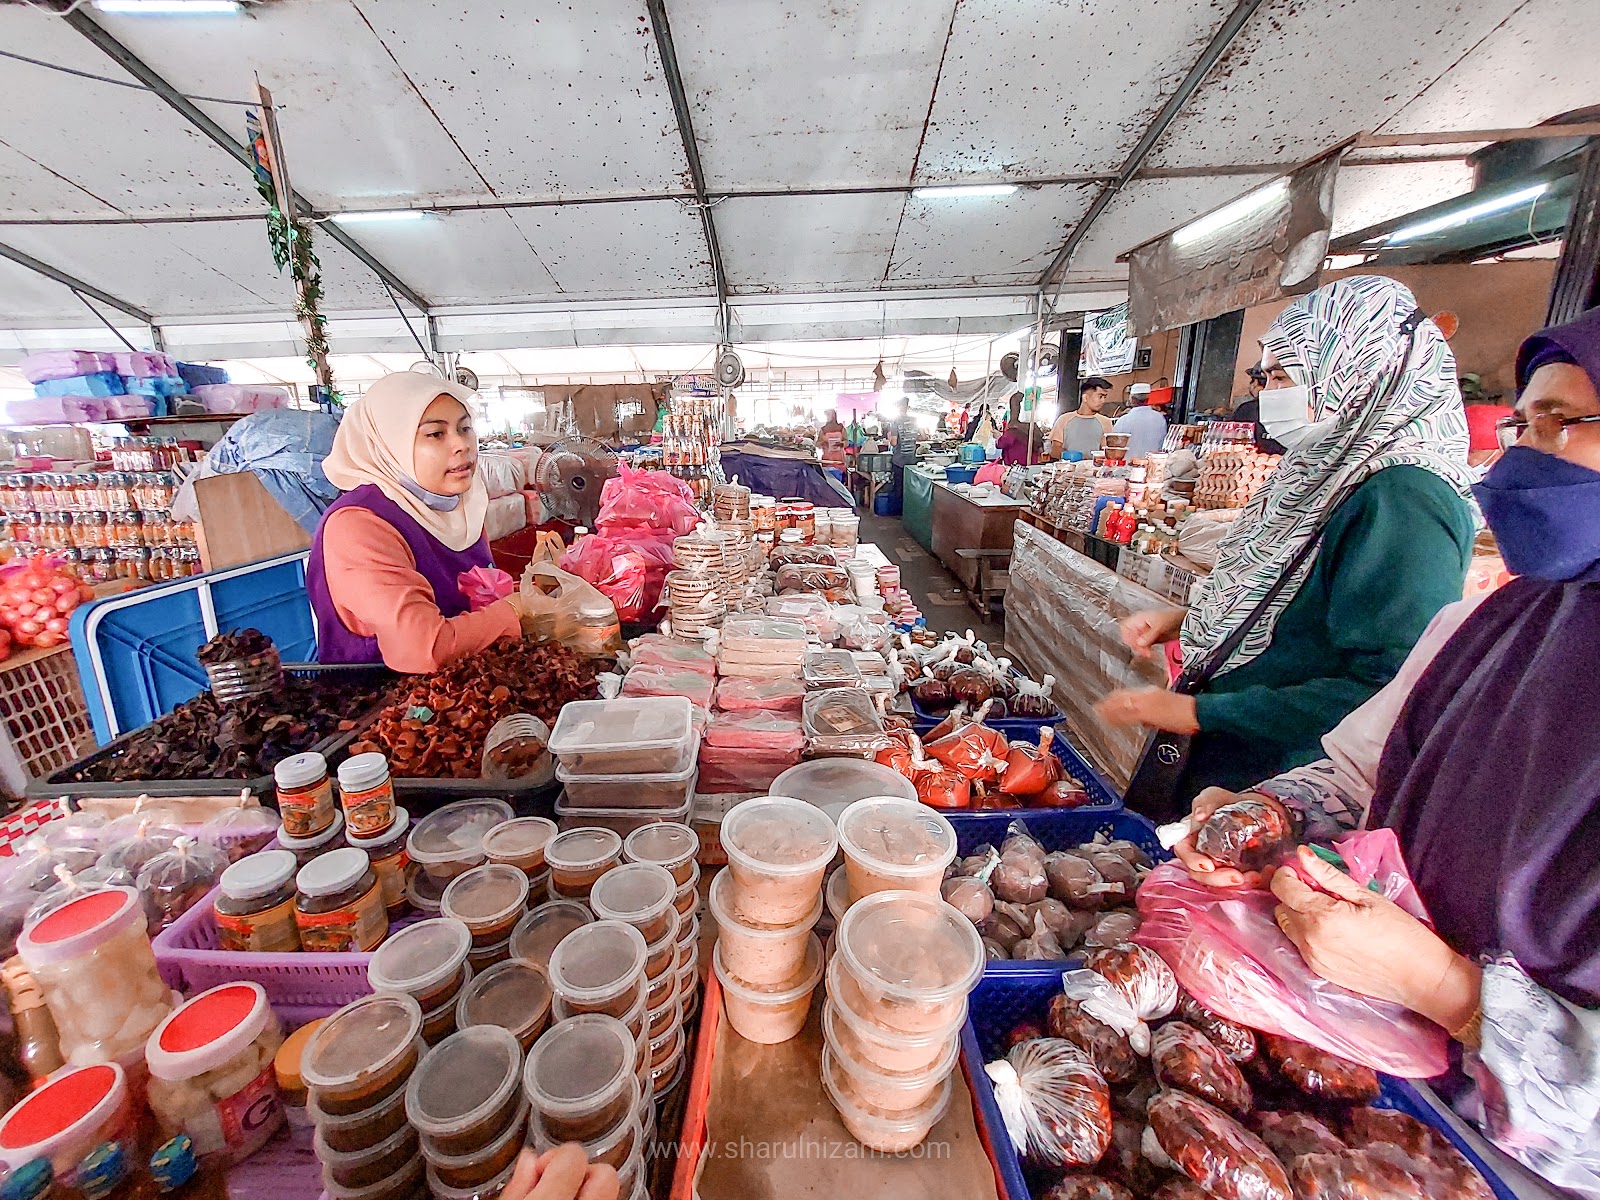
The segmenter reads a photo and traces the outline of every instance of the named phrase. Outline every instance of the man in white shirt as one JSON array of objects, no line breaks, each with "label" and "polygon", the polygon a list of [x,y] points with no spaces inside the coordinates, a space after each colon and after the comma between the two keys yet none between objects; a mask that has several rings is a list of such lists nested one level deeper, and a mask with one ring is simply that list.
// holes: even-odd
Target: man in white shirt
[{"label": "man in white shirt", "polygon": [[1112,422],[1100,413],[1111,391],[1110,380],[1097,376],[1090,376],[1080,384],[1080,404],[1076,410],[1064,413],[1056,420],[1050,432],[1048,452],[1051,459],[1061,460],[1066,452],[1076,452],[1086,458],[1103,447],[1105,435],[1113,430]]},{"label": "man in white shirt", "polygon": [[1143,457],[1161,450],[1167,428],[1166,418],[1148,404],[1151,388],[1149,384],[1137,383],[1131,386],[1129,393],[1130,410],[1114,422],[1113,433],[1129,435],[1127,454],[1129,460]]}]

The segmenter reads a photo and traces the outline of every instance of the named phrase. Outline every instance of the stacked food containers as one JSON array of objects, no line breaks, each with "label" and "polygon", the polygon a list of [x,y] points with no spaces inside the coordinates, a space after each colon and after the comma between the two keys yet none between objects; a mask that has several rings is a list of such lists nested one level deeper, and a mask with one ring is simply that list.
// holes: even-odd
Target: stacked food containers
[{"label": "stacked food containers", "polygon": [[594,885],[589,903],[601,926],[613,922],[628,926],[645,938],[646,1032],[652,1080],[663,1092],[685,1056],[685,1035],[683,1031],[683,999],[679,985],[679,935],[683,920],[674,903],[678,885],[668,869],[651,863],[627,863],[606,874]]},{"label": "stacked food containers", "polygon": [[419,1140],[430,1192],[438,1200],[468,1200],[498,1194],[509,1180],[524,1141],[529,1110],[519,1085],[524,1062],[521,1045],[511,1032],[497,1025],[477,1025],[458,1031],[434,1047],[419,1064],[407,1087],[405,1110]]},{"label": "stacked food containers", "polygon": [[623,858],[629,863],[651,864],[668,871],[674,881],[673,907],[679,915],[675,969],[682,1019],[686,1024],[697,1012],[700,999],[698,964],[698,949],[700,928],[698,885],[701,871],[696,860],[699,847],[698,835],[687,825],[679,823],[658,823],[642,827],[627,836],[623,844]]},{"label": "stacked food containers", "polygon": [[648,1072],[641,1084],[636,1036],[624,1022],[606,1013],[595,1012],[569,1017],[555,1025],[535,1043],[523,1070],[523,1091],[530,1108],[528,1142],[541,1152],[567,1142],[581,1142],[589,1160],[608,1163],[618,1170],[622,1200],[641,1200],[646,1194],[645,1150],[655,1132],[654,1112],[648,1089]]},{"label": "stacked food containers", "polygon": [[374,952],[366,970],[373,991],[406,994],[417,1002],[422,1012],[421,1038],[429,1045],[436,1044],[456,1031],[456,1010],[459,996],[473,977],[474,970],[469,961],[473,946],[473,933],[463,922],[449,918],[433,918],[413,924],[393,936]]},{"label": "stacked food containers", "polygon": [[550,750],[558,759],[557,777],[565,789],[555,808],[562,828],[599,825],[623,834],[653,821],[686,821],[693,798],[699,735],[693,719],[693,707],[688,697],[623,697],[611,700],[574,702],[564,706],[550,738]]}]

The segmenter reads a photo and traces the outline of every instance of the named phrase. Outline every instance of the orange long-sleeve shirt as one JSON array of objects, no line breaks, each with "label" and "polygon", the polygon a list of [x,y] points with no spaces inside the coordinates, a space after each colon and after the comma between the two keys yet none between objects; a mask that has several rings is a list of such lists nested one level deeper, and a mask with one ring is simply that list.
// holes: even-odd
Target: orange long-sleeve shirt
[{"label": "orange long-sleeve shirt", "polygon": [[447,618],[442,615],[429,582],[416,568],[414,556],[400,532],[376,513],[357,507],[346,507],[329,514],[322,528],[323,561],[328,591],[340,621],[352,632],[365,637],[376,637],[384,664],[397,672],[431,674],[460,657],[486,648],[501,637],[520,634],[520,620],[509,600],[500,600],[478,611]]}]

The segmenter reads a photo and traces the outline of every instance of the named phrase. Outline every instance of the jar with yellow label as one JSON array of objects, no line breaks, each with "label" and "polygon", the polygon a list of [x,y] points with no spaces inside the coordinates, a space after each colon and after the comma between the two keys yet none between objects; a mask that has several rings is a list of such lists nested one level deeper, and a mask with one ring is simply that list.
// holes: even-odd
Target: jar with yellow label
[{"label": "jar with yellow label", "polygon": [[272,850],[250,855],[224,870],[220,880],[220,892],[214,904],[218,943],[223,950],[272,953],[296,952],[301,947],[296,915],[295,877],[299,868],[294,855],[286,850]]},{"label": "jar with yellow label", "polygon": [[387,760],[382,753],[374,751],[350,756],[339,766],[337,775],[347,829],[350,836],[371,838],[387,830],[395,819],[394,791]]},{"label": "jar with yellow label", "polygon": [[286,832],[296,838],[310,837],[322,832],[332,825],[338,810],[334,800],[333,787],[324,756],[314,751],[292,755],[279,761],[273,770],[279,814]]},{"label": "jar with yellow label", "polygon": [[373,869],[378,876],[391,922],[404,915],[409,907],[407,892],[412,865],[407,847],[410,819],[407,809],[396,807],[393,821],[385,831],[371,837],[364,838],[353,835],[347,837],[349,845],[366,853]]},{"label": "jar with yellow label", "polygon": [[370,952],[388,935],[388,919],[381,886],[365,852],[349,847],[325,853],[301,868],[297,876],[296,918],[302,950],[315,953]]}]

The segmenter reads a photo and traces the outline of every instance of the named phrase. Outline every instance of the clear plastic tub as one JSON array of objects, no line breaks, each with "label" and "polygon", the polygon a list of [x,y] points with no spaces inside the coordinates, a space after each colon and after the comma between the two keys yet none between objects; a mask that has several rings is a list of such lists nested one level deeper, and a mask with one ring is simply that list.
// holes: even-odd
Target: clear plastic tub
[{"label": "clear plastic tub", "polygon": [[591,889],[589,904],[597,919],[621,921],[639,930],[648,943],[675,932],[678,924],[673,902],[678,885],[670,871],[663,867],[647,863],[624,863],[602,876]]},{"label": "clear plastic tub", "polygon": [[[647,1012],[661,1002],[664,991],[646,990],[645,981],[641,978],[622,999],[626,1001],[626,1007],[619,1014],[616,1009],[623,1008],[621,1000],[614,1006],[607,1006],[612,1010],[605,1015],[613,1015],[624,1024],[635,1037],[642,1037],[646,1027]],[[557,994],[552,1001],[552,1015],[554,1020],[559,1021],[586,1014],[589,1010],[574,1007]]]},{"label": "clear plastic tub", "polygon": [[[591,1164],[602,1163],[620,1172],[645,1143],[645,1129],[642,1117],[634,1116],[602,1137],[581,1144]],[[541,1120],[536,1115],[529,1123],[528,1144],[541,1154],[557,1148],[563,1143],[554,1139],[544,1128]]]},{"label": "clear plastic tub", "polygon": [[130,1092],[123,1069],[114,1062],[82,1067],[63,1067],[23,1098],[0,1119],[0,1162],[12,1171],[37,1158],[50,1159],[58,1184],[70,1188],[76,1169],[86,1154],[104,1141],[120,1142],[132,1153],[136,1132]]},{"label": "clear plastic tub", "polygon": [[771,795],[802,799],[835,814],[855,801],[870,797],[898,797],[914,801],[919,798],[910,779],[879,763],[847,758],[819,758],[805,761],[787,769],[775,779],[769,791]]},{"label": "clear plastic tub", "polygon": [[[429,1048],[434,1047],[457,1031],[456,1016],[456,998],[448,998],[423,1014],[422,1039]],[[468,959],[462,988],[468,987],[477,972]]]},{"label": "clear plastic tub", "polygon": [[[307,1101],[307,1111],[324,1143],[331,1148],[342,1152],[353,1153],[370,1148],[393,1136],[400,1129],[409,1128],[405,1108],[405,1090],[402,1086],[373,1108],[345,1115],[335,1115],[324,1112],[313,1097]],[[419,1042],[419,1058],[422,1049]]]},{"label": "clear plastic tub", "polygon": [[560,1021],[535,1043],[527,1058],[522,1079],[526,1096],[548,1136],[558,1141],[590,1141],[600,1138],[631,1118],[641,1092],[635,1075],[636,1039],[620,1021],[596,1013]]},{"label": "clear plastic tub", "polygon": [[441,911],[445,917],[461,921],[471,930],[474,946],[482,948],[506,941],[525,912],[529,888],[528,878],[519,868],[503,864],[486,864],[465,872],[451,881],[441,898]]},{"label": "clear plastic tub", "polygon": [[465,982],[468,954],[472,946],[472,933],[462,921],[441,917],[416,923],[395,933],[373,953],[367,969],[368,981],[375,992],[396,992],[410,995],[427,1011],[432,1012],[442,1004],[453,1002]]},{"label": "clear plastic tub", "polygon": [[457,1002],[456,1025],[462,1029],[483,1024],[500,1026],[514,1034],[525,1053],[549,1023],[553,995],[545,967],[515,958],[488,968],[463,990]]},{"label": "clear plastic tub", "polygon": [[672,993],[647,1011],[646,1018],[647,1036],[653,1039],[665,1035],[674,1024],[681,1024],[681,1000],[676,987],[676,977],[674,977],[674,987]]},{"label": "clear plastic tub", "polygon": [[313,1150],[323,1169],[325,1183],[350,1190],[372,1187],[410,1165],[418,1157],[418,1140],[416,1132],[407,1126],[401,1126],[394,1134],[372,1147],[350,1152],[340,1151],[328,1146],[319,1131],[313,1138]]},{"label": "clear plastic tub", "polygon": [[552,989],[570,1010],[577,1012],[602,1013],[621,1019],[633,1007],[635,991],[644,975],[648,947],[639,931],[619,922],[597,921],[573,930],[552,953],[548,966]]},{"label": "clear plastic tub", "polygon": [[920,1145],[948,1108],[953,1089],[948,1075],[932,1095],[918,1107],[902,1111],[889,1111],[856,1102],[840,1080],[838,1067],[825,1047],[822,1060],[822,1079],[824,1090],[850,1134],[868,1148],[884,1153],[897,1154],[909,1151]]},{"label": "clear plastic tub", "polygon": [[562,765],[555,774],[564,787],[566,807],[570,810],[583,810],[675,812],[692,799],[698,764],[692,757],[682,769],[673,772],[646,774],[578,774]]},{"label": "clear plastic tub", "polygon": [[687,948],[692,950],[697,947],[700,933],[700,919],[697,914],[680,918],[676,940],[679,949],[681,966],[682,952]]},{"label": "clear plastic tub", "polygon": [[792,978],[799,972],[806,956],[808,940],[822,910],[821,892],[814,895],[809,912],[790,925],[768,926],[745,921],[730,909],[732,876],[725,870],[713,879],[710,891],[710,910],[718,932],[718,945],[728,970],[738,978],[757,986],[776,985]]},{"label": "clear plastic tub", "polygon": [[319,1110],[337,1116],[356,1114],[375,1107],[405,1086],[421,1054],[422,1009],[409,995],[384,993],[360,998],[329,1016],[308,1045],[302,1065],[302,1075]]},{"label": "clear plastic tub", "polygon": [[824,875],[839,843],[835,826],[819,809],[805,802],[780,796],[742,802],[728,812],[721,824],[721,841],[727,855],[734,891],[729,900],[742,921],[777,926],[797,923],[811,910],[819,898]]},{"label": "clear plastic tub", "polygon": [[985,954],[976,928],[958,910],[936,898],[909,892],[880,892],[852,904],[836,932],[833,964],[837,966],[838,1000],[864,1018],[889,1029],[914,1034],[948,1028],[964,1010],[968,993],[982,975]]},{"label": "clear plastic tub", "polygon": [[448,880],[442,880],[418,870],[413,872],[408,882],[406,895],[408,904],[419,913],[430,918],[440,916],[443,890],[448,886]]},{"label": "clear plastic tub", "polygon": [[576,929],[593,921],[592,912],[583,902],[572,900],[552,900],[538,906],[520,919],[512,934],[510,948],[512,957],[547,967],[552,953],[564,938]]},{"label": "clear plastic tub", "polygon": [[563,707],[552,732],[549,747],[566,771],[578,774],[676,774],[692,764],[698,740],[693,723],[693,706],[686,696],[666,697],[620,697],[609,700],[571,702]]},{"label": "clear plastic tub", "polygon": [[508,935],[504,940],[485,946],[474,946],[468,956],[468,965],[476,975],[492,966],[510,959],[510,939]]},{"label": "clear plastic tub", "polygon": [[937,1091],[940,1083],[951,1073],[959,1056],[961,1042],[957,1033],[947,1034],[942,1043],[942,1052],[931,1063],[914,1071],[889,1072],[884,1070],[872,1056],[872,1045],[859,1040],[832,1004],[823,1006],[823,1029],[825,1045],[839,1069],[835,1077],[844,1093],[856,1104],[892,1112],[903,1112],[919,1108]]},{"label": "clear plastic tub", "polygon": [[500,1138],[514,1119],[521,1104],[517,1084],[522,1061],[521,1045],[508,1030],[492,1025],[481,1025],[458,1031],[434,1047],[418,1065],[407,1086],[406,1111],[409,1120],[433,1150],[446,1155],[466,1155],[486,1147]]},{"label": "clear plastic tub", "polygon": [[699,865],[695,862],[688,881],[679,887],[674,894],[674,906],[685,919],[698,912],[699,902],[698,888],[701,872]]},{"label": "clear plastic tub", "polygon": [[681,1022],[677,1022],[662,1036],[650,1040],[649,1045],[652,1085],[670,1075],[684,1054],[686,1041]]},{"label": "clear plastic tub", "polygon": [[622,838],[612,830],[597,828],[576,828],[559,833],[546,847],[546,859],[550,872],[549,886],[552,894],[566,898],[586,899],[594,883],[620,862]]},{"label": "clear plastic tub", "polygon": [[875,892],[900,889],[938,896],[945,869],[955,857],[957,846],[956,832],[948,820],[925,805],[892,797],[870,797],[852,803],[839,817],[839,842],[844,854],[851,903]]},{"label": "clear plastic tub", "polygon": [[691,782],[683,802],[677,809],[659,810],[644,808],[588,808],[571,806],[567,803],[564,792],[556,801],[554,807],[559,827],[564,831],[583,828],[601,828],[611,831],[624,838],[639,829],[662,822],[682,822],[688,820],[692,810],[694,790],[698,779],[697,772]]},{"label": "clear plastic tub", "polygon": [[422,1190],[425,1182],[424,1161],[419,1155],[399,1168],[391,1175],[368,1187],[351,1189],[344,1188],[324,1174],[324,1183],[330,1200],[412,1200],[424,1194]]},{"label": "clear plastic tub", "polygon": [[483,846],[488,862],[514,866],[523,871],[531,881],[545,872],[545,848],[558,832],[555,823],[547,818],[534,816],[515,818],[494,827],[484,835]]},{"label": "clear plastic tub", "polygon": [[662,976],[671,972],[675,965],[677,954],[677,942],[680,920],[676,910],[669,907],[667,911],[667,927],[657,940],[648,944],[645,971],[647,978],[653,982]]},{"label": "clear plastic tub", "polygon": [[432,1182],[445,1188],[478,1194],[506,1171],[512,1167],[523,1145],[527,1127],[528,1105],[519,1095],[516,1115],[504,1131],[488,1145],[463,1154],[455,1155],[441,1152],[432,1140],[424,1135],[421,1140],[423,1154],[428,1162]]},{"label": "clear plastic tub", "polygon": [[836,930],[850,906],[847,871],[841,866],[833,870],[828,878],[824,894],[831,930]]},{"label": "clear plastic tub", "polygon": [[673,822],[662,822],[643,827],[628,835],[623,844],[623,857],[627,862],[650,863],[671,871],[678,889],[688,885],[698,873],[696,859],[699,849],[699,837],[689,825]]},{"label": "clear plastic tub", "polygon": [[510,1181],[515,1171],[516,1162],[514,1158],[512,1163],[498,1175],[484,1183],[465,1188],[454,1188],[444,1183],[430,1164],[427,1170],[427,1190],[423,1194],[435,1200],[493,1200],[501,1194]]},{"label": "clear plastic tub", "polygon": [[513,818],[513,810],[507,802],[491,799],[471,799],[448,804],[416,820],[408,839],[408,854],[419,869],[442,885],[487,860],[482,841],[491,829]]},{"label": "clear plastic tub", "polygon": [[804,1026],[814,989],[823,976],[823,962],[820,940],[808,934],[800,969],[786,978],[769,984],[752,984],[731,973],[725,964],[720,943],[713,951],[712,967],[722,987],[724,1012],[733,1028],[747,1040],[763,1044],[776,1044],[794,1038]]},{"label": "clear plastic tub", "polygon": [[836,964],[830,960],[825,975],[828,998],[823,1019],[832,1025],[834,1040],[841,1046],[848,1048],[853,1058],[872,1065],[885,1074],[894,1075],[916,1074],[933,1068],[949,1051],[950,1045],[958,1040],[960,1028],[966,1017],[966,1006],[962,1007],[954,1024],[950,1027],[917,1034],[908,1034],[890,1030],[855,1013],[845,1001]]}]

